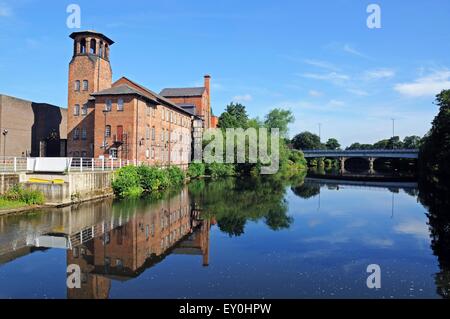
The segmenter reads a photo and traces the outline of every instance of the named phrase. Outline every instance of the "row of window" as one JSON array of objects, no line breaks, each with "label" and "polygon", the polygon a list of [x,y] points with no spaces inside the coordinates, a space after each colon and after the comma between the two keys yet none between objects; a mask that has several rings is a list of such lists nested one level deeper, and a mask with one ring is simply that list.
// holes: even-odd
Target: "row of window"
[{"label": "row of window", "polygon": [[86,102],[81,108],[79,104],[75,104],[73,111],[73,115],[75,116],[79,116],[80,114],[80,108],[81,110],[81,115],[87,115],[88,105]]},{"label": "row of window", "polygon": [[[109,57],[109,49],[108,44],[101,41],[99,42],[98,52],[98,56],[108,59]],[[78,52],[81,54],[86,54],[87,52],[87,40],[83,38],[79,42],[79,50]],[[89,53],[92,54],[97,54],[97,43],[96,39],[91,39],[89,43]],[[77,43],[78,42],[74,42],[75,46],[75,51],[77,51]]]},{"label": "row of window", "polygon": [[[105,105],[105,111],[109,112],[113,111],[112,110],[113,101],[111,99],[107,99]],[[119,98],[117,102],[117,111],[123,111],[124,109],[124,100],[120,98]]]},{"label": "row of window", "polygon": [[[77,140],[80,139],[80,130],[79,128],[75,128],[73,134],[73,140]],[[82,140],[86,140],[87,138],[87,131],[86,127],[83,127],[81,130],[81,138]]]},{"label": "row of window", "polygon": [[82,82],[80,80],[76,80],[74,86],[74,90],[78,92],[81,90],[81,83],[82,83],[82,90],[84,91],[88,91],[89,87],[89,84],[88,80],[83,80]]}]

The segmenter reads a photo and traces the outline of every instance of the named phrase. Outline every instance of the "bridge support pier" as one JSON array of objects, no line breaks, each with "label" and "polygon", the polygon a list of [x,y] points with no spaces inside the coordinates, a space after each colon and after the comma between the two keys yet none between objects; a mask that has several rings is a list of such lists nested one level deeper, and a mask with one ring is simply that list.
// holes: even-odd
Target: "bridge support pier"
[{"label": "bridge support pier", "polygon": [[375,158],[371,157],[368,158],[369,164],[369,174],[374,174],[375,172],[374,168],[374,164]]},{"label": "bridge support pier", "polygon": [[345,169],[345,161],[348,159],[345,157],[339,157],[340,167],[340,173],[343,174],[346,172]]}]

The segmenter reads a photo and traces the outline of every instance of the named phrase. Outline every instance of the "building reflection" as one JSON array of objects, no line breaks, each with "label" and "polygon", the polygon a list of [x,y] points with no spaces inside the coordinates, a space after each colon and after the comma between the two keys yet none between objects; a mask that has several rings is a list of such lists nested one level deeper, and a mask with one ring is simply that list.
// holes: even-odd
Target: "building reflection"
[{"label": "building reflection", "polygon": [[207,267],[209,263],[209,234],[211,223],[209,219],[202,219],[200,211],[191,203],[186,189],[166,200],[159,201],[149,205],[130,205],[126,203],[115,205],[110,220],[94,225],[70,236],[71,249],[67,250],[67,265],[74,264],[81,266],[81,289],[67,289],[67,298],[80,299],[108,298],[112,281],[126,281],[139,276],[142,272],[160,262],[170,254],[185,254],[202,256],[202,264]]}]

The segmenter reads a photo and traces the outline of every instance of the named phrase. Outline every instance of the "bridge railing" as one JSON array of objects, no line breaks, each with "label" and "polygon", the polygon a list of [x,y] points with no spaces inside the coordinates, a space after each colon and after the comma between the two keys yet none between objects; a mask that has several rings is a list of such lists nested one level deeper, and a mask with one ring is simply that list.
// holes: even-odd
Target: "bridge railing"
[{"label": "bridge railing", "polygon": [[319,150],[309,149],[307,150],[300,150],[304,153],[321,153],[325,154],[332,153],[359,153],[364,152],[369,153],[417,153],[420,151],[417,149],[372,149],[350,150]]}]

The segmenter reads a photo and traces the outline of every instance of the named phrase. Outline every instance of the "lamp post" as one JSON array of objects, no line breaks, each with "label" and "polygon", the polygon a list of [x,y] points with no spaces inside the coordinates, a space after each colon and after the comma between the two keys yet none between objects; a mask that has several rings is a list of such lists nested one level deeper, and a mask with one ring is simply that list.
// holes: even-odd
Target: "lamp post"
[{"label": "lamp post", "polygon": [[107,108],[103,110],[104,118],[104,134],[103,145],[100,147],[104,149],[104,153],[106,152],[107,146],[107,134],[106,130],[107,126],[107,113],[109,112],[108,107]]},{"label": "lamp post", "polygon": [[8,132],[7,128],[6,130],[5,128],[2,132],[2,134],[4,137],[3,151],[4,163],[4,171],[6,171],[6,139]]}]

